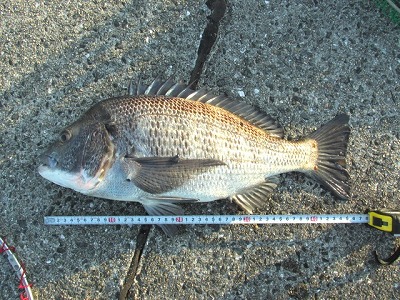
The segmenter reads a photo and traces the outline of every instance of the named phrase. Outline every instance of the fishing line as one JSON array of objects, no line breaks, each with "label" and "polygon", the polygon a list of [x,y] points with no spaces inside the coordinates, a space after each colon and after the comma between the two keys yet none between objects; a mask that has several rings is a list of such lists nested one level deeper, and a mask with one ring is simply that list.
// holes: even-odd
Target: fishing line
[{"label": "fishing line", "polygon": [[16,273],[19,283],[18,288],[24,290],[20,295],[20,300],[35,300],[32,294],[31,285],[28,281],[26,275],[26,271],[24,265],[18,261],[17,257],[14,255],[15,251],[15,248],[7,245],[6,241],[0,237],[0,254],[4,254],[7,258],[8,262]]}]

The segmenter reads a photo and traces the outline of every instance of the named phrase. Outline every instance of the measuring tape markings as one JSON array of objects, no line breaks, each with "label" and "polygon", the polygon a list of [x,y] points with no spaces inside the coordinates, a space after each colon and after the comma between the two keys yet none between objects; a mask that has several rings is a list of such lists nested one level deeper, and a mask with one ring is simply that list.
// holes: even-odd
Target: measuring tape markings
[{"label": "measuring tape markings", "polygon": [[332,224],[341,223],[369,223],[369,214],[322,214],[318,215],[189,215],[167,216],[46,216],[43,222],[47,225],[140,225],[144,224],[155,225],[187,225],[224,224],[315,224],[328,223]]},{"label": "measuring tape markings", "polygon": [[[44,217],[44,224],[49,225],[141,225],[145,224],[152,225],[171,225],[220,224],[323,224],[321,223],[330,224],[366,223],[370,226],[379,230],[393,234],[396,237],[400,237],[400,211],[394,210],[383,209],[381,210],[368,210],[366,214],[316,214],[310,215],[306,214],[288,215],[189,215],[167,216],[48,216]],[[400,247],[388,258],[384,259],[379,258],[375,250],[375,258],[381,264],[388,265],[394,263],[400,256]]]}]

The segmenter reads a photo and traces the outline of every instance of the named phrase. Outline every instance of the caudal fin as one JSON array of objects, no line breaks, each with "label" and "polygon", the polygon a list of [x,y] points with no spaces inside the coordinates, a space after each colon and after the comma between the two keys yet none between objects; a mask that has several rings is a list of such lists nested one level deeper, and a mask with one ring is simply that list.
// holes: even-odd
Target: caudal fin
[{"label": "caudal fin", "polygon": [[347,114],[340,114],[317,130],[309,135],[308,138],[316,140],[318,145],[318,155],[317,164],[313,171],[311,171],[307,174],[318,181],[334,193],[334,194],[343,199],[348,199],[350,194],[349,175],[346,169],[346,165],[345,158],[350,131],[348,124],[349,118]]}]

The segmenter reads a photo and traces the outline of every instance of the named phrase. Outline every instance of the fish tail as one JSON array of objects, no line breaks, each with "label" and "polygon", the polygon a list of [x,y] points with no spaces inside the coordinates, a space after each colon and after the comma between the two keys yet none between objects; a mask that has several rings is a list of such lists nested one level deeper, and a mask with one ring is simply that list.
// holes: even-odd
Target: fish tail
[{"label": "fish tail", "polygon": [[316,140],[318,149],[318,156],[313,170],[307,172],[308,175],[318,181],[334,193],[334,194],[343,199],[348,199],[350,195],[349,174],[346,168],[345,156],[346,154],[350,131],[348,124],[349,120],[349,116],[345,114],[340,114],[307,137],[306,138]]}]

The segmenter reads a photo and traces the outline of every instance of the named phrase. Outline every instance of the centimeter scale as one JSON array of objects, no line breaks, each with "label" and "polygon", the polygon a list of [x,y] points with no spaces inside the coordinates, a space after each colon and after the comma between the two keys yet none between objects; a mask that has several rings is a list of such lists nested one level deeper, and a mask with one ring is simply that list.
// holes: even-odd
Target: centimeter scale
[{"label": "centimeter scale", "polygon": [[[43,218],[46,225],[146,225],[175,225],[226,224],[319,224],[323,223],[334,224],[351,224],[364,223],[379,230],[390,233],[397,237],[400,237],[400,211],[383,209],[381,210],[370,210],[363,214],[306,214],[284,215],[188,215],[166,216],[47,216]],[[388,259],[380,259],[375,251],[375,258],[382,264],[391,264],[397,260],[400,256],[400,246]]]},{"label": "centimeter scale", "polygon": [[141,225],[145,224],[152,225],[166,225],[170,224],[181,225],[212,224],[302,224],[325,223],[337,224],[338,223],[365,223],[377,229],[391,233],[396,236],[400,236],[400,211],[378,210],[371,210],[364,214],[317,214],[277,215],[189,215],[167,216],[46,216],[43,222],[47,225]]}]

